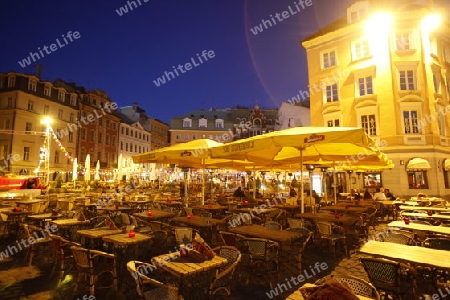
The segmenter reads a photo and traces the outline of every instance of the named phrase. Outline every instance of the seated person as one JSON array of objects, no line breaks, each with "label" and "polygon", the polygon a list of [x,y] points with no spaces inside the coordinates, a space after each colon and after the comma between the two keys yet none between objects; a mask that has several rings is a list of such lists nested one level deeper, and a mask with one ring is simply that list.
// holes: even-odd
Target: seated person
[{"label": "seated person", "polygon": [[350,196],[351,197],[355,200],[360,200],[361,196],[360,198],[360,193],[356,190],[355,189],[351,189]]},{"label": "seated person", "polygon": [[259,189],[256,189],[256,193],[255,196],[256,198],[260,198],[264,196],[259,192]]},{"label": "seated person", "polygon": [[391,200],[395,200],[396,198],[392,192],[391,193],[389,189],[385,189],[385,194],[387,199]]},{"label": "seated person", "polygon": [[373,196],[373,200],[385,200],[387,199],[385,194],[382,192],[381,192],[380,188],[376,188],[376,192]]},{"label": "seated person", "polygon": [[372,196],[368,189],[366,187],[365,193],[364,191],[363,199],[366,200],[372,200]]},{"label": "seated person", "polygon": [[289,196],[292,197],[296,197],[297,195],[297,193],[293,187],[292,189],[291,187]]},{"label": "seated person", "polygon": [[242,189],[240,186],[234,191],[233,196],[234,197],[243,197],[241,198],[245,197],[245,194],[243,190],[242,192]]}]

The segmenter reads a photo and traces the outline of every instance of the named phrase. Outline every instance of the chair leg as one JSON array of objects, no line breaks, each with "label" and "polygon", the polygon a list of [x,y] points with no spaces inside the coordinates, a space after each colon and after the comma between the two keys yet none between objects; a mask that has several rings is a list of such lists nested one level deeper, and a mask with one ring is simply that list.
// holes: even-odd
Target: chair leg
[{"label": "chair leg", "polygon": [[90,275],[89,278],[89,282],[90,286],[89,291],[90,291],[90,295],[95,295],[95,286],[96,276],[94,275]]}]

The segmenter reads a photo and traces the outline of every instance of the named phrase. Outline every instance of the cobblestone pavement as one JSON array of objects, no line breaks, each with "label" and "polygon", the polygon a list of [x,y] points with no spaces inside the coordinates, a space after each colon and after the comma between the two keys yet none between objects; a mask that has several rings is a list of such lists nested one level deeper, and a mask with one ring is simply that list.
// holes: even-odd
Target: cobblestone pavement
[{"label": "cobblestone pavement", "polygon": [[[73,293],[74,280],[77,274],[70,272],[66,275],[63,282],[58,284],[57,276],[50,276],[52,267],[51,256],[51,249],[44,255],[36,256],[31,267],[26,266],[23,262],[25,251],[21,251],[7,258],[0,257],[0,299],[83,299],[83,295],[88,295],[88,288],[86,284],[81,286],[78,293]],[[304,253],[302,271],[306,278],[306,282],[311,282],[330,274],[346,274],[355,276],[368,280],[367,276],[359,260],[360,256],[357,252],[358,246],[358,240],[350,237],[347,242],[350,252],[350,258],[344,257],[343,252],[338,251],[335,259],[331,248],[325,246],[317,239],[311,242],[307,247]],[[271,289],[271,285],[267,282],[272,280],[272,288],[280,288],[284,284],[293,276],[298,276],[299,272],[295,263],[291,263],[289,258],[281,257],[279,265],[279,276],[275,278],[266,276],[262,277],[252,276],[250,284],[246,285],[238,281],[234,282],[231,296],[217,296],[216,299],[255,299],[269,299],[267,294]],[[134,281],[128,273],[122,277],[122,284],[120,289],[117,293],[111,288],[99,289],[96,293],[96,299],[128,299],[138,299]],[[301,286],[292,284],[276,299],[283,299]],[[0,251],[4,251],[8,245],[13,245],[16,240],[2,238],[0,242]],[[386,223],[381,223],[373,231],[371,227],[370,234],[383,231],[387,228]],[[416,299],[425,299],[424,293],[429,287],[419,283],[420,296]],[[327,268],[319,273],[315,267],[315,263],[326,264]]]}]

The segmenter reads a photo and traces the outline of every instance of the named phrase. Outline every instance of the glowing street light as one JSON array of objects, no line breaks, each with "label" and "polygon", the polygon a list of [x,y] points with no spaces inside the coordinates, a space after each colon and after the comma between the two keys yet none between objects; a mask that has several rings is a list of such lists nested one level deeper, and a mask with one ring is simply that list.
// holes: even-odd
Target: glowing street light
[{"label": "glowing street light", "polygon": [[437,14],[431,14],[429,15],[428,15],[423,19],[421,24],[422,30],[429,32],[436,30],[440,26],[441,22],[441,16]]}]

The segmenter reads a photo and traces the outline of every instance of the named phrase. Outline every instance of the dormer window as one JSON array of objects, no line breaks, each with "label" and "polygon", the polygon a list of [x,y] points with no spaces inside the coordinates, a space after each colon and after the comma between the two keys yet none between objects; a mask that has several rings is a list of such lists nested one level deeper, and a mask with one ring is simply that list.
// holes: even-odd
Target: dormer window
[{"label": "dormer window", "polygon": [[188,128],[192,127],[192,120],[188,118],[184,118],[183,121],[183,128]]},{"label": "dormer window", "polygon": [[65,100],[65,92],[63,91],[58,91],[58,100],[62,102],[66,101]]},{"label": "dormer window", "polygon": [[206,128],[207,126],[207,119],[203,118],[202,118],[200,119],[199,120],[199,128]]},{"label": "dormer window", "polygon": [[76,100],[77,96],[73,94],[70,96],[70,105],[75,106],[76,106],[77,102],[76,104]]},{"label": "dormer window", "polygon": [[44,95],[48,97],[52,96],[51,95],[51,87],[47,85],[45,85],[44,88]]},{"label": "dormer window", "polygon": [[224,128],[224,123],[223,119],[216,119],[215,122],[215,127],[218,128]]},{"label": "dormer window", "polygon": [[28,83],[28,90],[34,91],[36,92],[37,85],[37,81],[33,79],[29,78]]},{"label": "dormer window", "polygon": [[356,23],[366,18],[369,12],[369,2],[367,1],[359,1],[357,2],[356,2],[347,9],[347,20],[348,24],[351,24]]}]

